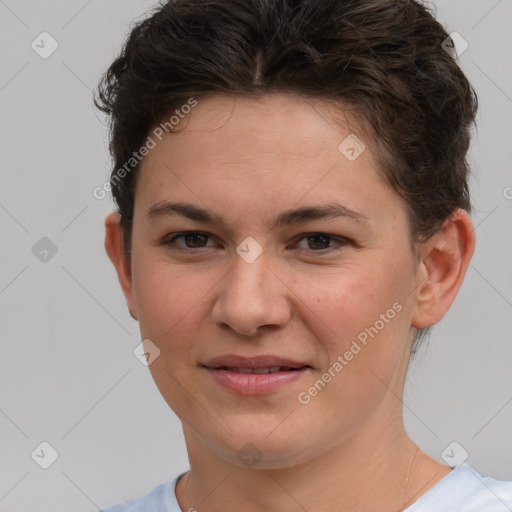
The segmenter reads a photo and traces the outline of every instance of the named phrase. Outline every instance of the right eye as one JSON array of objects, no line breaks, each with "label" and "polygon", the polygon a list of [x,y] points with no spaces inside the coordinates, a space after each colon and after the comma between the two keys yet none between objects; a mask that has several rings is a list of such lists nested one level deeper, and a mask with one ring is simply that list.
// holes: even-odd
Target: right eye
[{"label": "right eye", "polygon": [[[186,232],[180,232],[166,237],[162,240],[161,245],[169,246],[172,248],[176,245],[177,250],[184,251],[193,251],[196,249],[206,247],[207,239],[212,238],[207,234],[202,232],[196,231],[190,231]],[[177,240],[183,240],[187,246],[184,247],[177,244]]]}]

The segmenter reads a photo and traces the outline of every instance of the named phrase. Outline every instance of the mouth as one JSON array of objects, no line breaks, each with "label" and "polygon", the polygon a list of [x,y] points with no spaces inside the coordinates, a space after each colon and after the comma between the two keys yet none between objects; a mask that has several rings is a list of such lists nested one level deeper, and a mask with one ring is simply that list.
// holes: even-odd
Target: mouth
[{"label": "mouth", "polygon": [[215,369],[227,369],[231,371],[238,370],[268,370],[260,373],[265,373],[281,371],[289,371],[298,370],[304,367],[310,367],[306,362],[302,361],[292,360],[288,358],[272,355],[262,355],[249,357],[235,354],[228,354],[210,359],[201,365],[203,366]]},{"label": "mouth", "polygon": [[270,374],[282,372],[288,372],[299,371],[306,368],[312,368],[308,365],[303,365],[299,367],[282,366],[260,367],[256,368],[248,367],[230,367],[226,366],[206,367],[215,370],[222,370],[236,373],[247,374]]},{"label": "mouth", "polygon": [[269,356],[247,357],[235,355],[227,355],[212,359],[201,365],[223,389],[239,395],[265,395],[273,393],[299,380],[307,372],[312,369],[312,365],[275,356]]}]

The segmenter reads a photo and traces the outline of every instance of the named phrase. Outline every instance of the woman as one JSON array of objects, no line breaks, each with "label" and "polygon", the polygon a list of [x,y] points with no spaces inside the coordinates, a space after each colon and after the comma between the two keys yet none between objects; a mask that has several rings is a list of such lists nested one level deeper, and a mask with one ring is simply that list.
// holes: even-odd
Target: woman
[{"label": "woman", "polygon": [[97,105],[111,116],[111,149],[115,163],[110,182],[118,210],[106,218],[105,248],[115,267],[132,317],[139,321],[146,360],[160,392],[182,422],[191,470],[139,499],[106,509],[110,511],[316,511],[333,510],[396,512],[512,510],[512,483],[484,478],[465,463],[452,468],[433,459],[417,447],[404,429],[401,400],[409,359],[429,329],[445,315],[460,288],[475,246],[468,190],[466,157],[477,106],[476,95],[455,60],[449,35],[425,8],[415,1],[263,0],[179,0],[165,4],[133,29],[124,48],[101,82]]}]

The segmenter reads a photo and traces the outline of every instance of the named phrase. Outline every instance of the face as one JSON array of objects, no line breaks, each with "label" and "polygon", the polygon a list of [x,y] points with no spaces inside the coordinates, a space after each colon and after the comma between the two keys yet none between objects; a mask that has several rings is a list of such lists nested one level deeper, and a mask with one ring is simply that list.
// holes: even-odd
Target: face
[{"label": "face", "polygon": [[[364,430],[384,428],[398,405],[409,356],[417,265],[410,246],[405,204],[381,177],[371,143],[351,124],[340,122],[342,110],[332,117],[334,107],[291,95],[273,94],[258,100],[213,96],[199,101],[177,132],[165,136],[148,154],[141,167],[136,190],[132,245],[132,286],[127,292],[144,339],[149,339],[160,352],[149,368],[163,397],[183,422],[187,442],[240,465],[237,455],[250,442],[263,454],[259,467],[285,467],[316,457]],[[355,142],[354,133],[366,146]]]}]

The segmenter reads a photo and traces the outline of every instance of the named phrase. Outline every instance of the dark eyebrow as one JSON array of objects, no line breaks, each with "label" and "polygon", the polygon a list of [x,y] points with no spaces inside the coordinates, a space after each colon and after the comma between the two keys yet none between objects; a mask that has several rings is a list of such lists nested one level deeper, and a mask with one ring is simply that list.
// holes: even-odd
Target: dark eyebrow
[{"label": "dark eyebrow", "polygon": [[[344,217],[359,222],[367,223],[369,220],[368,216],[337,203],[330,203],[323,205],[305,207],[287,211],[280,213],[274,220],[272,224],[272,229],[314,220]],[[172,215],[177,214],[190,219],[208,224],[221,226],[227,230],[230,231],[223,217],[211,211],[189,203],[177,202],[164,202],[157,203],[148,209],[146,216],[147,218],[152,219],[164,215]]]}]

